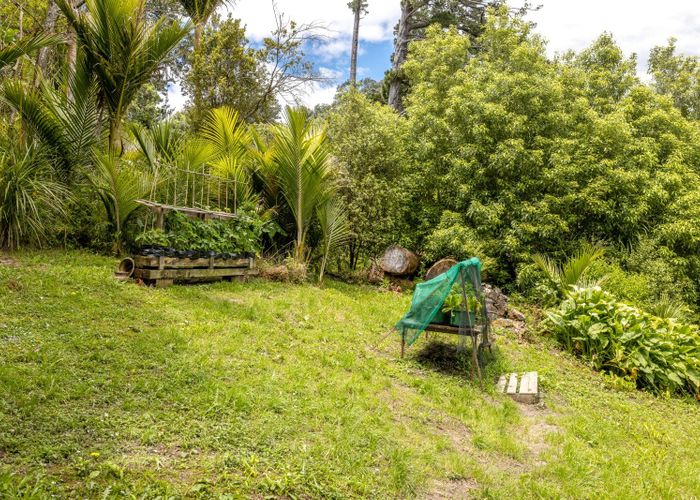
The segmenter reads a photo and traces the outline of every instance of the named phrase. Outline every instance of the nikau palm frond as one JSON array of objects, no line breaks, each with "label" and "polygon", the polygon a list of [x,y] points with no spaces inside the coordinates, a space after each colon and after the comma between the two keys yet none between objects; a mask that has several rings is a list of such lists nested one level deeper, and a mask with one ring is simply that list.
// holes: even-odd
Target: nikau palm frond
[{"label": "nikau palm frond", "polygon": [[594,262],[602,258],[605,252],[605,248],[595,245],[586,243],[578,251],[563,264],[557,263],[549,257],[541,254],[534,255],[532,258],[534,263],[544,272],[547,277],[557,288],[559,294],[564,295],[569,291],[572,286],[586,286],[600,283],[598,282],[594,283],[587,279],[586,272]]},{"label": "nikau palm frond", "polygon": [[127,167],[111,154],[98,154],[96,157],[94,174],[90,176],[90,180],[97,192],[104,205],[108,219],[114,228],[115,239],[114,246],[115,253],[120,253],[124,227],[130,218],[140,207],[137,201],[142,198],[151,190],[151,178],[142,172],[136,171]]},{"label": "nikau palm frond", "polygon": [[100,126],[99,112],[97,103],[98,87],[81,60],[64,85],[70,88],[72,97],[68,97],[65,91],[45,82],[37,89],[29,88],[19,81],[8,81],[0,89],[0,97],[15,109],[40,142],[51,154],[53,160],[57,162],[62,177],[67,180],[75,168],[88,164],[92,161],[92,149],[101,141],[98,133]]},{"label": "nikau palm frond", "polygon": [[319,283],[322,283],[328,258],[331,252],[335,249],[351,241],[353,236],[348,217],[348,213],[346,208],[342,203],[339,198],[334,197],[330,197],[320,204],[317,211],[317,215],[323,235],[322,247],[323,255],[319,275]]},{"label": "nikau palm frond", "polygon": [[87,10],[79,13],[65,0],[55,0],[75,31],[89,66],[95,74],[100,90],[100,99],[106,106],[110,119],[110,144],[113,150],[119,147],[121,122],[127,108],[142,85],[148,81],[161,62],[190,29],[190,25],[168,24],[164,17],[151,24],[144,17],[145,0],[86,0]]},{"label": "nikau palm frond", "polygon": [[231,4],[236,3],[232,0],[180,0],[180,3],[189,17],[197,24],[204,24],[218,7],[225,4]]},{"label": "nikau palm frond", "polygon": [[275,167],[276,178],[283,196],[296,223],[295,259],[301,263],[305,256],[305,240],[309,225],[315,211],[327,192],[331,175],[330,151],[325,131],[312,123],[304,110],[286,107],[284,123],[272,127],[273,139],[271,161]]},{"label": "nikau palm frond", "polygon": [[62,39],[56,35],[40,34],[30,36],[26,36],[7,46],[0,49],[0,70],[12,64],[18,59],[24,55],[31,53],[45,47],[60,43]]}]

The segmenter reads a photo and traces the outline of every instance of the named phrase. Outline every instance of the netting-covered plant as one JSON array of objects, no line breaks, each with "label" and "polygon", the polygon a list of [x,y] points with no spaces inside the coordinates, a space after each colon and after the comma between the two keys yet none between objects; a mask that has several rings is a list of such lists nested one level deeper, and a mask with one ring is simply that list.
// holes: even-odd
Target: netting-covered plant
[{"label": "netting-covered plant", "polygon": [[610,294],[597,287],[584,288],[574,288],[557,309],[548,313],[548,321],[552,326],[557,339],[568,350],[589,360],[595,369],[605,371],[634,381],[638,388],[646,389],[656,393],[689,393],[700,399],[700,332],[695,325],[684,324],[670,318],[660,318],[618,301]]}]

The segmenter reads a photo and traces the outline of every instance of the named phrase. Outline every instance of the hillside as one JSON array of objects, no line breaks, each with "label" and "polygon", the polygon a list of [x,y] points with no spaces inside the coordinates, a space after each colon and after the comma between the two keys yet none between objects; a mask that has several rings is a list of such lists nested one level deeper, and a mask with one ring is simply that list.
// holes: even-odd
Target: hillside
[{"label": "hillside", "polygon": [[83,253],[50,252],[17,256],[0,266],[0,480],[0,496],[30,495],[207,495],[227,492],[242,496],[337,497],[361,496],[390,497],[542,496],[687,497],[700,493],[699,406],[689,400],[659,399],[641,392],[621,392],[606,385],[603,378],[537,336],[522,342],[507,332],[497,332],[498,360],[490,366],[490,378],[501,370],[538,369],[546,396],[544,406],[523,407],[467,381],[450,349],[439,343],[418,342],[404,362],[398,358],[398,343],[389,329],[408,304],[409,296],[332,282],[325,288],[264,282],[150,289],[112,280],[112,260]]}]

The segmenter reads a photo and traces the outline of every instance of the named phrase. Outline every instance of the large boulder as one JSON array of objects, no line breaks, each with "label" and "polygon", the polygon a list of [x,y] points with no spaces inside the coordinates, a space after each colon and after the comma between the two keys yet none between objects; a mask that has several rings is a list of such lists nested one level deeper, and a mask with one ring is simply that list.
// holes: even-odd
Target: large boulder
[{"label": "large boulder", "polygon": [[399,246],[391,246],[386,250],[381,259],[379,265],[384,272],[395,276],[409,276],[414,274],[418,268],[419,260],[416,254],[411,251]]}]

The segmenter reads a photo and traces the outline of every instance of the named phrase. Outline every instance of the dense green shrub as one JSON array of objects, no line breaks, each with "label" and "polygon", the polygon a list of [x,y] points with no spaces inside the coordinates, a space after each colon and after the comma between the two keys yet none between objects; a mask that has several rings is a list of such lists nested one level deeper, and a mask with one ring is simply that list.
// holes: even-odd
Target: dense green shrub
[{"label": "dense green shrub", "polygon": [[482,260],[483,270],[491,276],[498,271],[494,268],[495,261],[488,256],[473,230],[466,226],[461,215],[450,211],[445,211],[436,227],[429,233],[424,242],[422,256],[426,262],[434,262],[443,258],[451,257],[461,261],[476,256]]},{"label": "dense green shrub", "polygon": [[688,393],[700,398],[700,333],[697,327],[680,323],[672,319],[660,318],[618,301],[610,294],[597,287],[587,288],[575,288],[557,309],[548,313],[548,320],[558,341],[568,350],[588,359],[595,369],[609,372],[635,381],[638,387],[658,393]]},{"label": "dense green shrub", "polygon": [[[646,237],[669,249],[675,282],[688,302],[698,302],[697,292],[679,279],[685,276],[699,282],[700,261],[694,258],[700,245],[700,214],[696,200],[700,187],[700,146],[697,123],[685,119],[669,100],[638,80],[634,60],[626,57],[610,35],[603,35],[585,51],[553,60],[548,57],[543,40],[522,20],[492,15],[475,45],[455,31],[430,29],[425,40],[411,45],[411,54],[404,68],[413,88],[406,101],[412,162],[407,163],[407,177],[421,180],[412,191],[411,213],[423,218],[419,226],[427,236],[427,228],[437,225],[444,209],[460,214],[464,224],[474,232],[487,254],[497,259],[499,268],[508,272],[501,284],[511,282],[516,271],[538,251],[558,260],[577,251],[582,240],[599,242],[615,248],[633,248]],[[689,214],[683,221],[678,214]]]}]

